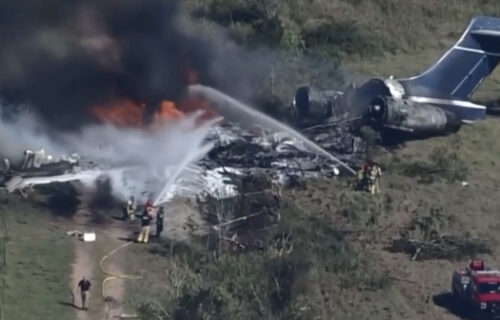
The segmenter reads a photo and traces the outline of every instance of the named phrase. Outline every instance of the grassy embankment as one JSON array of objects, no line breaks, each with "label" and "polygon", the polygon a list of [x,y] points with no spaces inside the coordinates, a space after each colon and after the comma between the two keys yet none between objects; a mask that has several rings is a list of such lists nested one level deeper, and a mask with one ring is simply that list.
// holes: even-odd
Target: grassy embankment
[{"label": "grassy embankment", "polygon": [[65,236],[65,222],[63,218],[57,218],[43,206],[35,206],[28,201],[24,201],[16,195],[10,196],[2,195],[0,199],[1,220],[2,224],[0,246],[2,257],[2,313],[3,319],[27,320],[36,319],[58,319],[65,320],[73,318],[73,309],[66,304],[70,299],[69,280],[73,258],[73,249],[71,241]]}]

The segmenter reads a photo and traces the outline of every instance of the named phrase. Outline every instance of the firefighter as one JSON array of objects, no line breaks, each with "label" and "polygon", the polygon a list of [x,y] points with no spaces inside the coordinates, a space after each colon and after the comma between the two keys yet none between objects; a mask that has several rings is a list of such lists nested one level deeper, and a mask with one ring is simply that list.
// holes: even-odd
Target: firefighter
[{"label": "firefighter", "polygon": [[372,194],[380,193],[380,178],[382,173],[381,170],[380,166],[376,162],[372,161],[370,164],[368,179],[369,181],[369,192]]},{"label": "firefighter", "polygon": [[91,285],[91,282],[85,278],[85,276],[84,275],[78,284],[78,287],[77,287],[80,293],[81,297],[81,302],[82,306],[81,309],[87,309],[87,305],[89,297],[89,293]]},{"label": "firefighter", "polygon": [[146,206],[144,211],[141,217],[141,228],[140,232],[138,236],[137,242],[142,243],[148,243],[149,239],[150,225],[152,218],[152,206]]},{"label": "firefighter", "polygon": [[361,190],[366,190],[367,188],[367,181],[366,177],[367,169],[365,164],[363,164],[359,169],[357,172],[358,185],[358,189]]},{"label": "firefighter", "polygon": [[276,203],[276,205],[278,209],[280,208],[280,204],[282,193],[281,186],[278,182],[274,181],[273,181],[271,185],[271,190],[272,196]]},{"label": "firefighter", "polygon": [[374,186],[375,190],[375,194],[376,192],[377,194],[381,192],[380,189],[380,180],[382,175],[382,171],[380,166],[379,164],[375,162],[372,167],[372,170],[375,170],[375,175],[376,177]]},{"label": "firefighter", "polygon": [[134,220],[135,216],[136,206],[135,198],[132,196],[131,196],[127,203],[125,212],[126,214],[126,216],[124,216],[124,220],[128,219],[130,220]]},{"label": "firefighter", "polygon": [[164,208],[162,207],[161,206],[157,213],[156,218],[156,237],[159,238],[163,230],[164,218]]},{"label": "firefighter", "polygon": [[373,165],[371,161],[365,165],[365,180],[366,186],[365,190],[369,193],[374,194],[375,192],[375,181],[376,177],[375,172],[373,169]]}]

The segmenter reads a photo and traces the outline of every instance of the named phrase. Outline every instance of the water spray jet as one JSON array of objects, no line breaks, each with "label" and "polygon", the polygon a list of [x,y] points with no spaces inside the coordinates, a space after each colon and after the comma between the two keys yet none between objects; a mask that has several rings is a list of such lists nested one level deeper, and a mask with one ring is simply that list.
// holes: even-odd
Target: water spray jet
[{"label": "water spray jet", "polygon": [[351,173],[356,175],[356,172],[346,164],[295,130],[265,114],[248,106],[241,102],[213,88],[197,84],[188,86],[188,94],[195,96],[200,96],[207,100],[211,101],[214,109],[228,120],[232,121],[246,128],[254,128],[259,126],[267,129],[275,133],[280,132],[284,132],[301,142],[312,152],[318,155],[323,156],[333,161],[341,166]]}]

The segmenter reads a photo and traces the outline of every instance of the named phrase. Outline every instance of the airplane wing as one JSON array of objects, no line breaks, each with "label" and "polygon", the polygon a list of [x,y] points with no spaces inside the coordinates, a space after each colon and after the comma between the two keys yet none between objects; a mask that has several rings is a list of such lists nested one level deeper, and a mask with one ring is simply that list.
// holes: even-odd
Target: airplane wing
[{"label": "airplane wing", "polygon": [[51,176],[27,177],[15,176],[6,182],[5,186],[8,192],[10,193],[16,190],[21,189],[32,186],[39,185],[48,184],[58,182],[81,181],[85,183],[89,183],[93,181],[105,172],[100,170],[90,170],[73,173],[63,174],[59,175]]}]

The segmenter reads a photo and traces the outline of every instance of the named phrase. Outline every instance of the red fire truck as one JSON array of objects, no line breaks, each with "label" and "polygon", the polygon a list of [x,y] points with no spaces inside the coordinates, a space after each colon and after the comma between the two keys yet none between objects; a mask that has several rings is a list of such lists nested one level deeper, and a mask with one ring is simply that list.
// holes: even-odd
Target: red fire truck
[{"label": "red fire truck", "polygon": [[470,262],[469,266],[463,269],[456,270],[453,274],[452,279],[452,292],[458,303],[464,303],[473,313],[475,319],[500,319],[500,270],[486,268],[483,260],[475,259]]}]

